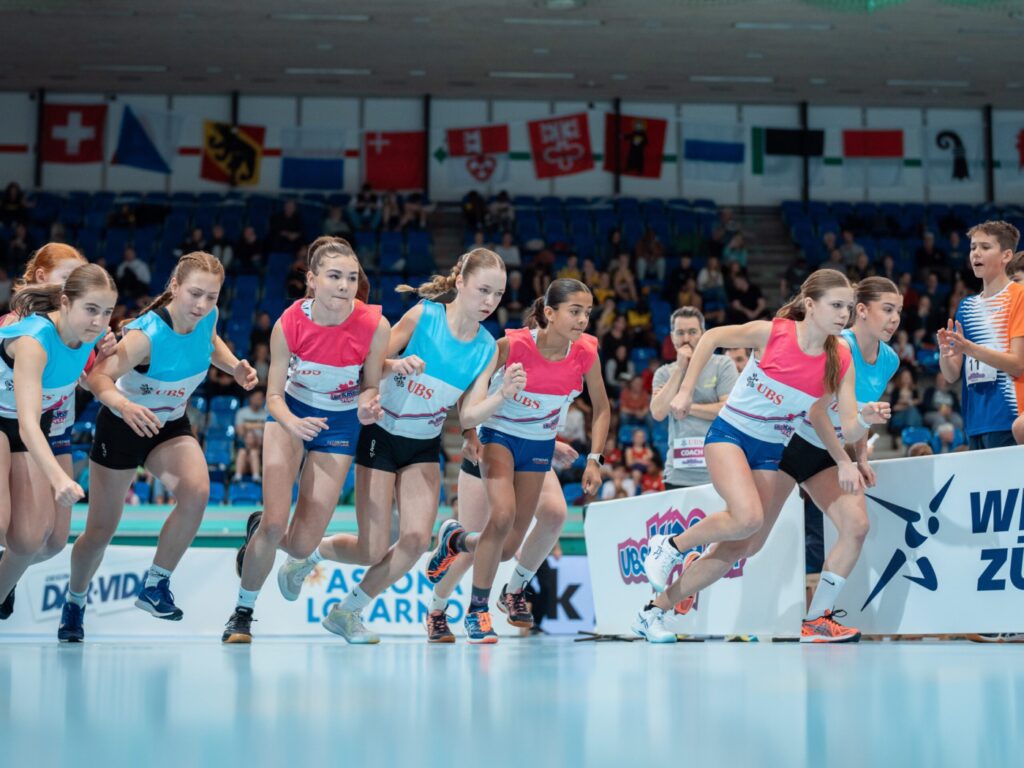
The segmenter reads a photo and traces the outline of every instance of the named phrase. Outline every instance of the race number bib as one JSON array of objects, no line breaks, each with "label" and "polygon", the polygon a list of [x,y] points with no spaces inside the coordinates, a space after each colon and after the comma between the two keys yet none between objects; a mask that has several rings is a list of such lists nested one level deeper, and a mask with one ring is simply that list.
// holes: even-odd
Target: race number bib
[{"label": "race number bib", "polygon": [[685,437],[675,439],[673,446],[673,468],[678,469],[706,468],[704,452],[704,437]]},{"label": "race number bib", "polygon": [[997,370],[993,367],[974,358],[966,355],[966,381],[969,386],[984,383],[996,382],[997,378]]}]

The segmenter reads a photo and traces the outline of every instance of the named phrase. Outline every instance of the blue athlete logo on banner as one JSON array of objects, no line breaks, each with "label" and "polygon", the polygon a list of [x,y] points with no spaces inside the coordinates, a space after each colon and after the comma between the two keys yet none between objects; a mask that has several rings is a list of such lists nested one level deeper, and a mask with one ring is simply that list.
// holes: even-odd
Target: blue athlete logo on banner
[{"label": "blue athlete logo on banner", "polygon": [[[936,493],[929,504],[930,515],[926,525],[929,534],[922,534],[914,527],[922,518],[921,513],[868,494],[866,496],[906,522],[905,541],[909,549],[916,549],[925,543],[931,535],[936,534],[940,527],[938,512],[942,502],[955,477],[953,474],[942,488]],[[861,608],[862,612],[885,587],[908,560],[907,554],[899,548],[892,556],[882,575]],[[920,557],[915,561],[921,572],[921,576],[916,576],[904,574],[904,578],[925,588],[930,591],[936,591],[938,587],[937,575],[928,557]]]}]

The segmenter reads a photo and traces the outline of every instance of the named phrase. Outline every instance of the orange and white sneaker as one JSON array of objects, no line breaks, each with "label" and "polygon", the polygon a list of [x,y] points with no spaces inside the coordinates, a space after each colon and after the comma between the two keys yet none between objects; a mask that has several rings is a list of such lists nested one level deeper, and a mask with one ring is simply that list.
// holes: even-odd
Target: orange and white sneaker
[{"label": "orange and white sneaker", "polygon": [[800,642],[805,643],[831,643],[856,642],[860,640],[861,634],[859,630],[841,625],[836,619],[845,617],[846,612],[841,610],[828,612],[816,619],[803,621]]}]

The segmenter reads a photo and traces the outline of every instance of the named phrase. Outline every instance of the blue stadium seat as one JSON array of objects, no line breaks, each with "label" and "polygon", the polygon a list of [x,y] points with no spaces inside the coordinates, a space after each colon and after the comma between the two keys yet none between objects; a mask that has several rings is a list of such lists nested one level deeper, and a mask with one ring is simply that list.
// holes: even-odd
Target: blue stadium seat
[{"label": "blue stadium seat", "polygon": [[931,444],[932,433],[928,429],[921,427],[907,427],[902,430],[900,435],[902,443],[906,447],[920,443]]},{"label": "blue stadium seat", "polygon": [[581,483],[570,483],[563,486],[562,490],[567,505],[572,506],[577,505],[584,495],[583,488]]},{"label": "blue stadium seat", "polygon": [[212,505],[223,505],[226,500],[226,489],[224,484],[211,482],[210,489],[209,501],[208,503]]},{"label": "blue stadium seat", "polygon": [[232,462],[232,440],[223,439],[217,440],[206,440],[205,453],[208,466],[228,467]]},{"label": "blue stadium seat", "polygon": [[258,504],[262,502],[263,494],[261,485],[254,482],[242,480],[232,483],[229,488],[228,495],[229,504],[234,505],[241,505]]}]

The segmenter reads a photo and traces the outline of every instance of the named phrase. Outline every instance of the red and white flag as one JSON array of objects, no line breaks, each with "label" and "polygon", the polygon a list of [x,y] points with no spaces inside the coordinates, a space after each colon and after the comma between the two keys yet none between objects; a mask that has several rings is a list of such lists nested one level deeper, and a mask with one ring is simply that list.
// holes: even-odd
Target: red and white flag
[{"label": "red and white flag", "polygon": [[540,179],[576,174],[590,170],[594,168],[587,113],[581,113],[572,115],[532,121],[528,123],[532,154],[536,175]]},{"label": "red and white flag", "polygon": [[40,148],[42,162],[47,163],[80,164],[102,162],[104,153],[104,133],[107,104],[45,104],[44,108],[42,144]]},{"label": "red and white flag", "polygon": [[509,125],[498,125],[447,130],[446,134],[449,158],[447,164],[453,185],[470,185],[505,181],[508,176],[509,142]]},{"label": "red and white flag", "polygon": [[425,131],[368,131],[363,134],[363,154],[365,165],[364,180],[375,188],[383,190],[416,190],[425,188],[425,160],[426,154]]}]

